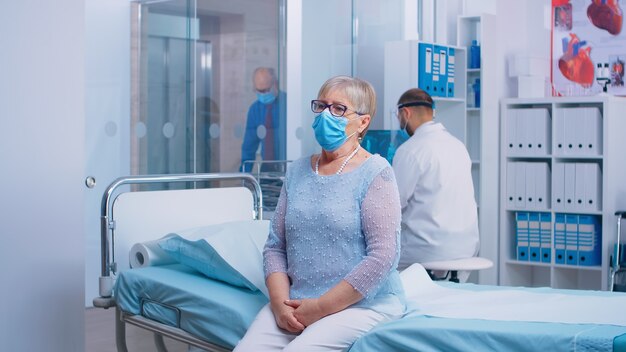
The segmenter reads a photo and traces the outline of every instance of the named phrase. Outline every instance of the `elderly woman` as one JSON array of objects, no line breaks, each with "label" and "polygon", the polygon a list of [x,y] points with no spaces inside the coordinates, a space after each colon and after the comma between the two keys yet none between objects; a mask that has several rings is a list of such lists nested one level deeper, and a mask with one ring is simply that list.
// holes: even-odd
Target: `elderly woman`
[{"label": "elderly woman", "polygon": [[373,87],[366,81],[345,76],[337,76],[326,81],[319,90],[318,99],[311,101],[311,108],[316,115],[312,125],[316,139],[322,148],[321,153],[295,161],[289,167],[272,222],[264,253],[264,266],[267,286],[270,294],[270,303],[261,310],[235,351],[343,351],[348,349],[356,339],[380,323],[398,318],[405,313],[404,294],[397,269],[400,248],[399,239],[401,215],[398,191],[392,168],[384,158],[369,153],[360,147],[359,140],[365,133],[375,112],[376,97]]}]

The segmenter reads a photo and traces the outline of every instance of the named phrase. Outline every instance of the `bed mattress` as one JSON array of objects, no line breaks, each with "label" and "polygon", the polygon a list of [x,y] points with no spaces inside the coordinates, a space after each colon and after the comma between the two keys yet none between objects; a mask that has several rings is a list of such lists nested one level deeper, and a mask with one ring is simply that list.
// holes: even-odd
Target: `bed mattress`
[{"label": "bed mattress", "polygon": [[[626,326],[595,324],[566,324],[560,323],[474,319],[447,318],[428,316],[416,313],[412,313],[399,320],[380,325],[355,342],[349,352],[380,351],[466,351],[470,350],[481,351],[595,351],[626,352]],[[588,296],[610,297],[612,293],[601,291],[590,291],[515,287],[514,289],[537,293]],[[437,284],[445,287],[473,291],[497,291],[513,289],[511,287],[467,284],[456,284],[448,282],[438,282]]]},{"label": "bed mattress", "polygon": [[[460,351],[474,350],[513,351],[605,351],[626,352],[626,326],[590,324],[573,324],[440,318],[412,313],[402,319],[380,325],[355,342],[350,352],[379,351]],[[221,346],[232,349],[241,338],[259,311],[267,302],[267,298],[260,292],[254,292],[211,279],[184,265],[177,264],[128,270],[119,274],[114,293],[119,307],[125,312],[145,317],[183,330],[197,337]],[[507,289],[503,287],[482,285],[437,283],[444,286],[466,289],[474,291]],[[604,295],[608,292],[584,292],[572,290],[560,290],[537,288],[533,289],[523,288],[535,292]]]},{"label": "bed mattress", "polygon": [[180,264],[157,266],[134,269],[122,272],[117,279],[114,293],[117,304],[122,311],[136,315],[140,315],[167,325],[179,328],[203,340],[232,349],[241,338],[259,311],[267,302],[267,298],[259,291],[254,292],[211,279],[192,269]]},{"label": "bed mattress", "polygon": [[378,326],[355,342],[349,352],[380,351],[498,351],[617,351],[626,351],[624,334],[626,330],[622,327],[604,325],[540,323],[526,322],[439,318],[418,315],[420,316],[408,316],[398,320]]}]

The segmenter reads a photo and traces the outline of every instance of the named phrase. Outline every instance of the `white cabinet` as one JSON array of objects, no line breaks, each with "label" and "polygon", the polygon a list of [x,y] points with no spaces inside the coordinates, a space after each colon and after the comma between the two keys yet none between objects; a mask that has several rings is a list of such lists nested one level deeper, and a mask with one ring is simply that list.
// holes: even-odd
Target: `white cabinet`
[{"label": "white cabinet", "polygon": [[501,142],[500,173],[500,239],[499,284],[510,286],[544,286],[556,288],[607,290],[610,253],[616,237],[615,211],[626,209],[626,137],[626,120],[623,115],[626,110],[626,99],[608,96],[568,97],[525,99],[504,99],[501,105],[500,138]]},{"label": "white cabinet", "polygon": [[[465,113],[465,142],[472,161],[472,173],[477,203],[479,207],[480,256],[488,258],[497,263],[498,253],[498,221],[495,215],[498,211],[498,195],[497,188],[493,186],[498,184],[498,138],[499,134],[498,123],[498,103],[496,97],[500,95],[496,90],[496,23],[495,16],[490,14],[484,14],[477,16],[459,16],[457,26],[457,46],[466,48],[467,53],[474,40],[480,45],[480,68],[467,68],[469,60],[466,60],[465,81],[466,106]],[[479,271],[479,283],[486,284],[497,284],[497,265],[493,269]],[[479,107],[473,103],[474,96],[472,90],[477,80],[481,98]]]}]

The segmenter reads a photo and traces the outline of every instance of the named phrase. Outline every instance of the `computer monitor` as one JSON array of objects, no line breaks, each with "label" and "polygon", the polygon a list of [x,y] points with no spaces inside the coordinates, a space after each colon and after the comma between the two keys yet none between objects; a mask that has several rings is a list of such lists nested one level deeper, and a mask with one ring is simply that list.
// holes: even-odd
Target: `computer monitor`
[{"label": "computer monitor", "polygon": [[400,130],[369,130],[364,137],[361,143],[362,147],[373,154],[378,154],[386,159],[391,164],[397,148],[406,140]]}]

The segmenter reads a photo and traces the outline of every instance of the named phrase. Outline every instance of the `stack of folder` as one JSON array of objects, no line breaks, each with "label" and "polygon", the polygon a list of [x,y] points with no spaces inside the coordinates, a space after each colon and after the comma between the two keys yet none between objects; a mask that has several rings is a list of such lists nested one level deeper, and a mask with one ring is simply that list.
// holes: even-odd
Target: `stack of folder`
[{"label": "stack of folder", "polygon": [[433,97],[455,97],[455,49],[441,45],[426,43],[418,43],[418,79],[417,86]]},{"label": "stack of folder", "polygon": [[551,214],[540,212],[516,212],[516,240],[517,260],[522,261],[529,261],[551,263],[552,244],[551,243]]},{"label": "stack of folder", "polygon": [[550,205],[550,172],[548,162],[535,162],[507,161],[506,188],[506,195],[507,208],[512,209],[547,210]]},{"label": "stack of folder", "polygon": [[601,264],[601,224],[599,216],[575,214],[565,214],[557,213],[555,217],[554,231],[555,251],[555,263],[560,264],[588,266],[595,266]]},{"label": "stack of folder", "polygon": [[574,108],[563,108],[556,111],[555,118],[554,155],[579,156],[596,156],[602,154],[602,119],[600,109],[596,107],[578,107]]},{"label": "stack of folder", "polygon": [[526,108],[524,109],[511,109],[507,111],[506,130],[506,145],[508,156],[548,156],[550,152],[551,130],[551,118],[548,109],[544,108]]},{"label": "stack of folder", "polygon": [[553,185],[554,189],[555,204],[554,206],[555,210],[583,212],[588,211],[597,211],[601,210],[601,190],[602,174],[599,163],[595,162],[556,162],[554,165],[554,181]]}]

